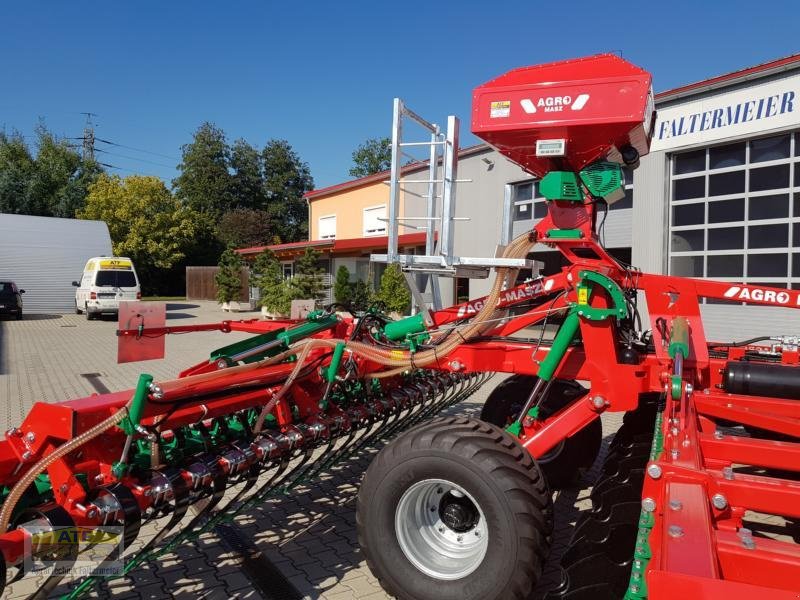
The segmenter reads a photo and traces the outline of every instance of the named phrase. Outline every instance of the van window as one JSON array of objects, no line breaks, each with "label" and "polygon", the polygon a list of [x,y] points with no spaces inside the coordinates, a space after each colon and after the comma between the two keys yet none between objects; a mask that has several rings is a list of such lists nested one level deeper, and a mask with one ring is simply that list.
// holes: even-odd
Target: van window
[{"label": "van window", "polygon": [[96,276],[95,285],[99,287],[135,287],[137,284],[135,276],[132,271],[119,271],[114,270],[110,271],[98,271]]}]

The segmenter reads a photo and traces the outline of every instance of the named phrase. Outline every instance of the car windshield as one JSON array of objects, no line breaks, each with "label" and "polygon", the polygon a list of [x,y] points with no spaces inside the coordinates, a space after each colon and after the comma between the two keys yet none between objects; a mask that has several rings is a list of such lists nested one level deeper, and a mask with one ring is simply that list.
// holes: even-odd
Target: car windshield
[{"label": "car windshield", "polygon": [[133,271],[114,270],[109,270],[105,271],[98,271],[96,276],[95,285],[101,287],[136,287],[136,281]]}]

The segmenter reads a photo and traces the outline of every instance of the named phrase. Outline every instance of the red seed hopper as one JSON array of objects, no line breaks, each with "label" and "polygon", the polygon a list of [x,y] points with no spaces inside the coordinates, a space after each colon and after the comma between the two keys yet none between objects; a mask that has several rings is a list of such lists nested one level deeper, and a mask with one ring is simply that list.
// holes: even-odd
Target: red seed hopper
[{"label": "red seed hopper", "polygon": [[552,170],[579,170],[591,162],[605,158],[617,162],[635,163],[639,156],[647,155],[653,120],[653,98],[650,74],[616,55],[603,54],[589,57],[515,69],[476,88],[473,94],[472,131],[513,161],[539,177]]}]

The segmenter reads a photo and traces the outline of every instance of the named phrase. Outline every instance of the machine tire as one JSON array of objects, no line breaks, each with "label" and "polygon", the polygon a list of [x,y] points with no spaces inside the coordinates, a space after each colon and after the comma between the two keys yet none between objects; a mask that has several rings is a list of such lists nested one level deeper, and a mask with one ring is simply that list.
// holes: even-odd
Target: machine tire
[{"label": "machine tire", "polygon": [[[387,592],[401,600],[521,600],[528,598],[541,574],[549,550],[552,527],[551,497],[546,482],[534,460],[513,438],[499,428],[475,419],[446,417],[437,419],[406,432],[382,450],[367,469],[358,497],[357,516],[358,539],[370,568]],[[432,538],[414,534],[424,530],[428,535],[438,530],[441,538],[462,533],[467,545],[484,544],[484,553],[450,561],[433,546],[439,542],[425,543]],[[441,527],[453,497],[473,505],[473,519],[467,522],[452,521],[454,529]],[[450,568],[463,570],[455,573],[442,571],[443,576],[430,575],[414,564],[401,544],[402,538],[407,548],[417,545],[432,558],[426,563],[433,570]],[[414,518],[402,519],[409,498],[432,484],[433,488],[416,506],[421,510],[405,512]],[[428,526],[430,519],[439,519],[439,525]],[[439,511],[430,505],[438,499]],[[452,493],[459,489],[460,497]]]},{"label": "machine tire", "polygon": [[[537,460],[539,465],[552,489],[561,489],[573,483],[581,470],[591,467],[599,453],[602,442],[602,424],[600,419],[596,419],[583,429]],[[505,427],[513,420],[522,408],[536,381],[536,377],[525,375],[512,375],[496,387],[490,394],[485,402],[480,418],[499,427]],[[589,391],[575,381],[557,379],[553,383],[547,397],[540,406],[540,416],[545,419]]]}]

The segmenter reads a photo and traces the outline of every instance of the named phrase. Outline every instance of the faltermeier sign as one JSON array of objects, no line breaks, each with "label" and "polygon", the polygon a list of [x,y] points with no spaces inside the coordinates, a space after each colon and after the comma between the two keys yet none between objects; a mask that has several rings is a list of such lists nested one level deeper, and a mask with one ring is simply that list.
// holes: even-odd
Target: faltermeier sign
[{"label": "faltermeier sign", "polygon": [[751,86],[731,92],[715,94],[702,99],[657,109],[657,119],[650,150],[656,151],[715,141],[747,134],[754,134],[800,123],[800,75]]}]

